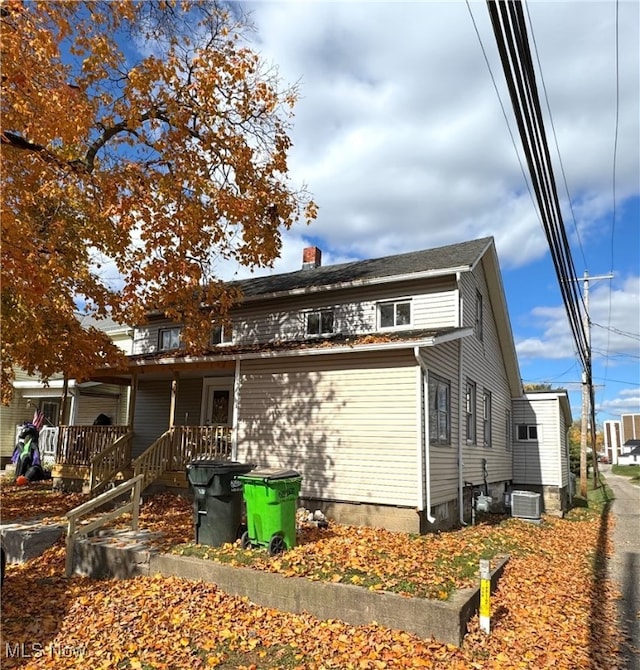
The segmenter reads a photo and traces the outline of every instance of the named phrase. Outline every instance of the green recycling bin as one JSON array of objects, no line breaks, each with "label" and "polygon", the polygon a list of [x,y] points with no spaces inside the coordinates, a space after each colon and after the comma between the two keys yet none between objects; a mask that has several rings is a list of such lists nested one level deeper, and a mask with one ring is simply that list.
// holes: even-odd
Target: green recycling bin
[{"label": "green recycling bin", "polygon": [[195,460],[186,465],[186,474],[194,496],[193,507],[195,538],[195,543],[213,546],[220,546],[226,543],[234,543],[242,534],[242,505],[241,484],[237,479],[238,475],[248,472],[255,466],[232,461]]},{"label": "green recycling bin", "polygon": [[243,496],[246,503],[247,521],[247,529],[242,535],[241,542],[244,549],[255,545],[266,547],[271,556],[296,546],[296,521],[297,501],[302,479],[301,475],[295,470],[273,468],[260,468],[239,476],[238,480],[242,483]]}]

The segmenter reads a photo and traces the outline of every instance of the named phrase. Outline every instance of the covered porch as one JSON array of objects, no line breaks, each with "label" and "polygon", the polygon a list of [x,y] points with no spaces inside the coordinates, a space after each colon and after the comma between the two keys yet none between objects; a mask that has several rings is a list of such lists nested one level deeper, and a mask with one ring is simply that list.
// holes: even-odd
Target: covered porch
[{"label": "covered porch", "polygon": [[[233,426],[235,415],[235,363],[229,360],[197,365],[181,363],[171,364],[134,360],[127,371],[114,376],[110,370],[108,382],[130,387],[127,424],[103,426],[60,426],[55,429],[55,461],[52,470],[55,485],[68,490],[88,489],[94,496],[115,482],[139,474],[143,474],[143,489],[152,483],[178,488],[188,488],[185,469],[189,462],[196,459],[231,460],[235,452],[235,433]],[[95,380],[107,381],[98,375]]]}]

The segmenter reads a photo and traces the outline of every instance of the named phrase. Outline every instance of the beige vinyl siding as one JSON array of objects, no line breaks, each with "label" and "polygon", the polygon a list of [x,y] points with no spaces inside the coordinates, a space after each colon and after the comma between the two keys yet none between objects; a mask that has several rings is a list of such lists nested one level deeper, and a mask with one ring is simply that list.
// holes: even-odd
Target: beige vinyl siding
[{"label": "beige vinyl siding", "polygon": [[[566,459],[562,457],[563,451],[560,437],[565,430],[560,425],[560,413],[557,399],[542,399],[531,401],[527,399],[515,399],[513,403],[513,422],[514,426],[513,447],[513,481],[520,484],[563,486],[563,466],[566,467]],[[518,441],[517,427],[519,424],[537,425],[538,441]]]},{"label": "beige vinyl siding", "polygon": [[31,421],[34,414],[34,408],[27,405],[27,401],[18,391],[14,391],[14,395],[11,404],[0,408],[1,415],[0,426],[0,437],[1,441],[0,456],[5,457],[11,457],[15,448],[17,431],[16,427],[26,421]]},{"label": "beige vinyl siding", "polygon": [[119,395],[87,394],[80,393],[76,397],[77,407],[74,425],[92,425],[99,414],[104,414],[110,418],[112,424],[118,424],[120,416],[119,406],[121,401]]},{"label": "beige vinyl siding", "polygon": [[[458,309],[458,298],[454,283],[450,280],[440,278],[431,281],[427,280],[352,289],[342,289],[329,292],[324,291],[307,295],[298,295],[245,303],[230,314],[234,344],[253,344],[273,341],[302,339],[306,337],[306,313],[321,309],[334,309],[334,332],[358,335],[375,331],[377,327],[377,302],[408,297],[412,303],[412,328],[423,330],[457,327]],[[167,320],[159,320],[135,330],[133,347],[135,355],[156,352],[158,348],[160,330],[176,326]]]},{"label": "beige vinyl siding", "polygon": [[412,506],[417,505],[417,476],[416,381],[415,360],[410,352],[373,352],[369,354],[332,355],[242,361],[241,370],[241,399],[238,411],[238,459],[260,465],[293,468],[301,472],[303,479],[301,495],[334,500]]},{"label": "beige vinyl siding", "polygon": [[138,456],[169,428],[169,417],[171,382],[167,380],[156,381],[140,380],[136,396],[136,409],[134,423],[134,436],[132,450],[132,454],[134,458]]},{"label": "beige vinyl siding", "polygon": [[334,332],[358,335],[377,330],[377,306],[379,302],[402,298],[410,298],[412,305],[412,328],[424,330],[456,326],[457,310],[457,298],[453,286],[441,280],[433,282],[408,282],[404,285],[387,285],[357,289],[344,289],[333,292],[283,298],[257,304],[247,303],[234,316],[234,335],[237,343],[259,343],[280,339],[284,340],[305,338],[306,314],[311,311],[321,309],[334,309]]},{"label": "beige vinyl siding", "polygon": [[[473,271],[462,275],[462,314],[464,326],[474,328],[475,321],[477,292],[481,293],[483,308],[483,336],[481,341],[474,333],[462,341],[463,391],[467,380],[476,383],[476,445],[466,445],[463,414],[463,478],[477,485],[483,483],[482,458],[487,460],[487,483],[512,480],[512,453],[508,447],[505,426],[505,412],[511,409],[511,392],[498,335],[494,313],[481,262]],[[491,393],[491,446],[483,447],[483,394],[485,390]]]},{"label": "beige vinyl siding", "polygon": [[458,408],[459,404],[458,381],[458,350],[460,343],[455,341],[424,349],[423,352],[429,372],[433,373],[450,382],[451,399],[451,444],[447,446],[443,445],[430,445],[430,461],[431,505],[437,505],[455,499],[458,494],[458,467],[457,463],[458,453]]},{"label": "beige vinyl siding", "polygon": [[[196,379],[178,379],[178,390],[176,400],[175,425],[200,425],[203,381],[201,377]],[[167,405],[167,417],[169,408]]]}]

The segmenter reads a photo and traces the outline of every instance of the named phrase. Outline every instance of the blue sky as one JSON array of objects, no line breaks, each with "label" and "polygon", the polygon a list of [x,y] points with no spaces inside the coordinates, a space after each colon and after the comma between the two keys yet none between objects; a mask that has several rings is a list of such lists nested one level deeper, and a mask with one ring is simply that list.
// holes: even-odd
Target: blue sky
[{"label": "blue sky", "polygon": [[[283,253],[273,272],[299,269],[302,249],[312,243],[322,247],[324,264],[388,255],[492,235],[496,240],[523,380],[569,388],[574,418],[580,417],[580,370],[543,230],[518,161],[525,166],[485,2],[269,2],[241,3],[251,11],[256,31],[250,45],[278,67],[283,83],[299,83],[300,99],[295,110],[289,173],[294,187],[305,183],[319,206],[319,218],[309,228],[300,226],[284,234]],[[532,30],[529,38],[539,58],[538,85],[547,95],[541,102],[568,236],[577,276],[614,274],[613,279],[591,282],[589,295],[597,421],[640,410],[640,117],[639,4],[633,1],[527,2]],[[224,276],[247,276],[243,268],[221,267]]]},{"label": "blue sky", "polygon": [[[323,250],[323,265],[440,246],[490,235],[495,238],[523,381],[568,388],[574,419],[580,418],[580,370],[547,241],[528,185],[525,163],[485,1],[321,2],[259,0],[231,5],[249,11],[255,28],[248,45],[278,69],[283,88],[297,83],[300,95],[291,131],[290,178],[294,189],[306,184],[319,207],[319,218],[309,227],[299,225],[284,233],[282,255],[272,268],[255,274],[299,270],[303,247],[315,244]],[[613,279],[591,281],[589,297],[597,421],[616,419],[620,413],[640,412],[640,3],[628,0],[533,1],[525,4],[545,123],[565,225],[577,276],[614,274]],[[228,261],[217,268],[224,279],[248,277],[250,271]],[[153,45],[137,45],[141,52],[153,51]]]}]

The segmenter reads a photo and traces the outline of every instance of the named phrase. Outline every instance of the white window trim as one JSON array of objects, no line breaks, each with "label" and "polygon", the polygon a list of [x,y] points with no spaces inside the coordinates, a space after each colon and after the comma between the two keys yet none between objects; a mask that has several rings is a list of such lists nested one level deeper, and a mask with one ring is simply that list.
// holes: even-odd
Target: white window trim
[{"label": "white window trim", "polygon": [[487,389],[483,389],[483,446],[488,447],[492,446],[493,433],[492,418],[493,411],[492,404],[493,404],[492,393]]},{"label": "white window trim", "polygon": [[[396,298],[388,300],[381,300],[376,303],[376,324],[377,330],[384,331],[404,330],[413,327],[413,301],[412,297],[406,297],[402,298]],[[404,324],[389,326],[383,326],[381,323],[381,316],[380,311],[382,306],[391,305],[395,306],[401,304],[409,304],[410,312],[409,324]],[[394,323],[396,319],[396,314],[394,308]]]},{"label": "white window trim", "polygon": [[[515,439],[519,442],[540,442],[540,427],[538,424],[524,423],[516,424]],[[526,427],[527,431],[527,438],[520,438],[519,433],[519,427]],[[535,438],[529,437],[530,432],[530,428],[536,428],[537,435]]]},{"label": "white window trim", "polygon": [[[477,384],[471,380],[467,380],[465,387],[465,439],[467,444],[477,444]],[[472,390],[472,396],[471,401],[472,405],[471,409],[471,413],[467,411],[467,396],[470,386]],[[473,435],[469,436],[469,432],[468,428],[469,422],[469,413],[471,414],[473,427]]]},{"label": "white window trim", "polygon": [[[336,318],[335,309],[331,307],[326,308],[310,309],[304,313],[305,325],[305,337],[321,337],[334,334],[336,333]],[[309,332],[309,317],[315,314],[319,315],[320,332],[314,333]],[[332,317],[332,330],[328,331],[324,331],[321,329],[322,323],[322,313],[331,313]]]},{"label": "white window trim", "polygon": [[[182,328],[179,326],[172,326],[170,327],[164,327],[159,329],[158,334],[158,351],[170,351],[180,347],[181,345],[181,334]],[[178,337],[178,347],[169,346],[171,347],[163,347],[163,334],[176,331],[177,331]]]},{"label": "white window trim", "polygon": [[[233,343],[233,330],[231,325],[223,325],[221,326],[213,325],[211,330],[210,345],[215,347],[228,345]],[[221,342],[214,342],[214,334],[217,328],[221,328]]]}]

